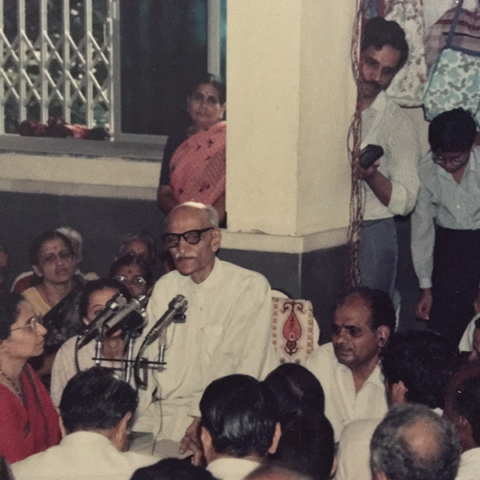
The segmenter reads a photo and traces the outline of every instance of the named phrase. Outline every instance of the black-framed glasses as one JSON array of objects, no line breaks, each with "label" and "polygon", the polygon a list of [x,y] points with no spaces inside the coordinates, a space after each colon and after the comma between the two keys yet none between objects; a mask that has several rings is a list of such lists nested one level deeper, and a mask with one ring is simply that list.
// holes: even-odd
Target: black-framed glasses
[{"label": "black-framed glasses", "polygon": [[445,154],[441,155],[432,152],[432,160],[437,164],[444,164],[448,163],[454,166],[458,166],[463,164],[469,158],[470,150],[465,152],[461,152],[450,156],[446,156]]},{"label": "black-framed glasses", "polygon": [[115,275],[114,278],[122,283],[126,285],[130,284],[130,285],[142,288],[146,286],[146,281],[143,277],[139,276],[135,276],[131,279],[129,279],[124,275]]},{"label": "black-framed glasses", "polygon": [[12,328],[11,331],[12,332],[16,330],[24,330],[31,333],[35,332],[37,329],[38,325],[43,325],[43,321],[42,317],[38,316],[33,316],[21,327]]},{"label": "black-framed glasses", "polygon": [[195,245],[199,243],[201,239],[202,234],[206,232],[214,229],[214,227],[206,227],[208,228],[194,230],[190,230],[181,234],[171,233],[165,233],[162,237],[162,239],[168,248],[174,248],[178,246],[181,238],[183,238],[187,243],[191,245]]}]

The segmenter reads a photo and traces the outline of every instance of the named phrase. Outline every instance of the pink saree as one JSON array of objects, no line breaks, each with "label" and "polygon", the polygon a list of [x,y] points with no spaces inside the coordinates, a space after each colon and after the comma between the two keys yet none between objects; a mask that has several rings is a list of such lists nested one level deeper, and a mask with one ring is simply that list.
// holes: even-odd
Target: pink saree
[{"label": "pink saree", "polygon": [[226,165],[225,161],[226,143],[226,122],[219,122],[205,131],[198,132],[190,137],[177,148],[170,162],[171,178],[170,184],[175,198],[180,204],[187,201],[195,201],[209,205],[213,205],[218,198],[225,193],[225,179]]}]

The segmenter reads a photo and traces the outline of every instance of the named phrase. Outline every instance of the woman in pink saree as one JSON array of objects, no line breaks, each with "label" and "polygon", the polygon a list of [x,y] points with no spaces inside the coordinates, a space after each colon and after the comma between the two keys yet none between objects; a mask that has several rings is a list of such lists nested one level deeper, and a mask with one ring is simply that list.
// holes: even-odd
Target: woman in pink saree
[{"label": "woman in pink saree", "polygon": [[226,122],[222,121],[225,113],[226,103],[226,88],[224,84],[215,80],[210,74],[207,79],[198,84],[190,93],[187,100],[187,110],[192,120],[192,125],[185,132],[169,137],[165,148],[157,200],[160,209],[167,215],[177,204],[189,201],[195,201],[214,206],[217,210],[221,221],[225,219],[225,162]]}]

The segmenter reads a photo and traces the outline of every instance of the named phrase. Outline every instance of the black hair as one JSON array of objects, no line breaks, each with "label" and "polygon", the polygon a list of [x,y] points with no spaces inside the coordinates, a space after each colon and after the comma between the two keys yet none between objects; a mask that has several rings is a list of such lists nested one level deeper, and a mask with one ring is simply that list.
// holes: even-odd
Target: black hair
[{"label": "black hair", "polygon": [[273,396],[266,386],[251,376],[246,375],[234,374],[213,381],[206,389],[200,401],[200,408],[203,426],[210,434],[213,447],[218,454],[225,454],[240,458],[252,455],[265,456],[272,442],[278,418],[276,404]]},{"label": "black hair", "polygon": [[387,326],[392,334],[394,332],[396,325],[396,315],[392,300],[386,292],[378,289],[372,289],[368,287],[358,287],[340,298],[337,303],[338,307],[342,306],[349,302],[351,298],[358,297],[364,300],[371,313],[370,318],[370,329],[374,332],[381,326]]},{"label": "black hair", "polygon": [[22,295],[15,292],[0,292],[0,340],[5,340],[10,337],[11,331],[11,326],[15,323],[18,318],[19,312],[19,304],[25,300]]},{"label": "black hair", "polygon": [[108,288],[116,290],[125,297],[127,301],[131,300],[132,296],[126,286],[117,280],[112,278],[102,278],[100,279],[92,280],[86,283],[83,288],[79,298],[79,314],[81,319],[86,318],[87,316],[90,297],[94,292]]},{"label": "black hair", "polygon": [[28,254],[30,263],[35,266],[39,264],[39,258],[40,250],[43,244],[47,241],[57,239],[61,240],[69,251],[73,258],[75,257],[75,253],[71,242],[66,236],[61,233],[57,231],[47,231],[44,232],[33,240],[29,248]]},{"label": "black hair", "polygon": [[208,73],[205,76],[198,78],[189,90],[189,97],[196,91],[199,86],[204,84],[213,86],[217,91],[221,106],[226,103],[226,84],[219,79],[219,78],[212,74]]},{"label": "black hair", "polygon": [[320,415],[324,413],[325,398],[322,386],[316,377],[308,370],[300,364],[290,363],[285,363],[280,365],[267,375],[263,383],[271,390],[277,402],[279,416],[294,411],[301,412],[314,412]]},{"label": "black hair", "polygon": [[133,417],[138,404],[138,397],[136,391],[127,383],[117,378],[113,370],[101,367],[93,367],[87,370],[79,372],[69,380],[63,392],[59,407],[62,420],[67,433],[72,433],[77,431],[110,430],[116,426],[124,418],[127,413],[131,413]]},{"label": "black hair", "polygon": [[399,62],[397,66],[397,70],[401,69],[407,61],[409,53],[409,48],[404,31],[396,21],[388,21],[381,17],[375,17],[366,22],[363,28],[361,46],[362,52],[372,46],[377,50],[381,50],[385,46],[389,46],[399,51],[400,55]]},{"label": "black hair", "polygon": [[472,437],[476,445],[480,447],[480,376],[477,375],[466,380],[458,385],[453,404],[453,408],[457,414],[463,417],[469,422],[472,432]]},{"label": "black hair", "polygon": [[167,458],[149,466],[137,469],[130,478],[130,480],[215,480],[213,476],[208,470],[195,466],[191,462],[175,458]]},{"label": "black hair", "polygon": [[444,408],[446,389],[459,364],[459,353],[458,348],[440,334],[428,330],[420,331],[411,331],[395,333],[389,337],[389,341],[380,354],[382,372],[385,380],[390,386],[402,381],[407,389],[406,400],[412,403],[419,403],[432,408]]},{"label": "black hair", "polygon": [[333,429],[328,419],[323,415],[307,415],[303,413],[290,413],[280,418],[282,433],[276,452],[268,458],[302,474],[308,475],[315,480],[327,480],[331,474],[335,451]]},{"label": "black hair", "polygon": [[114,261],[110,268],[108,276],[111,278],[117,275],[119,269],[124,266],[129,266],[135,264],[139,266],[142,272],[142,276],[146,282],[147,288],[149,288],[152,286],[153,282],[152,272],[149,264],[145,260],[142,256],[138,256],[128,253]]},{"label": "black hair", "polygon": [[475,121],[470,113],[461,108],[457,108],[442,113],[435,117],[429,125],[428,139],[432,152],[440,151],[445,152],[465,152],[472,148],[476,138],[477,130]]},{"label": "black hair", "polygon": [[480,329],[480,318],[478,318],[475,322],[475,327],[476,329]]}]

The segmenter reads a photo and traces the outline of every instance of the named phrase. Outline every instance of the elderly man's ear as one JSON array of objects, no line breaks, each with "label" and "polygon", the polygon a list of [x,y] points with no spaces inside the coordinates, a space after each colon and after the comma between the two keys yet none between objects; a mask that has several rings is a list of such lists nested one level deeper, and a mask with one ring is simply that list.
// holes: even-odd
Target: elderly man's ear
[{"label": "elderly man's ear", "polygon": [[222,237],[221,229],[217,228],[213,230],[212,234],[211,243],[211,247],[213,252],[217,252],[220,248],[221,242],[221,235]]},{"label": "elderly man's ear", "polygon": [[376,334],[378,339],[378,343],[380,347],[382,347],[386,344],[391,333],[390,328],[384,325],[381,326],[376,329]]}]

